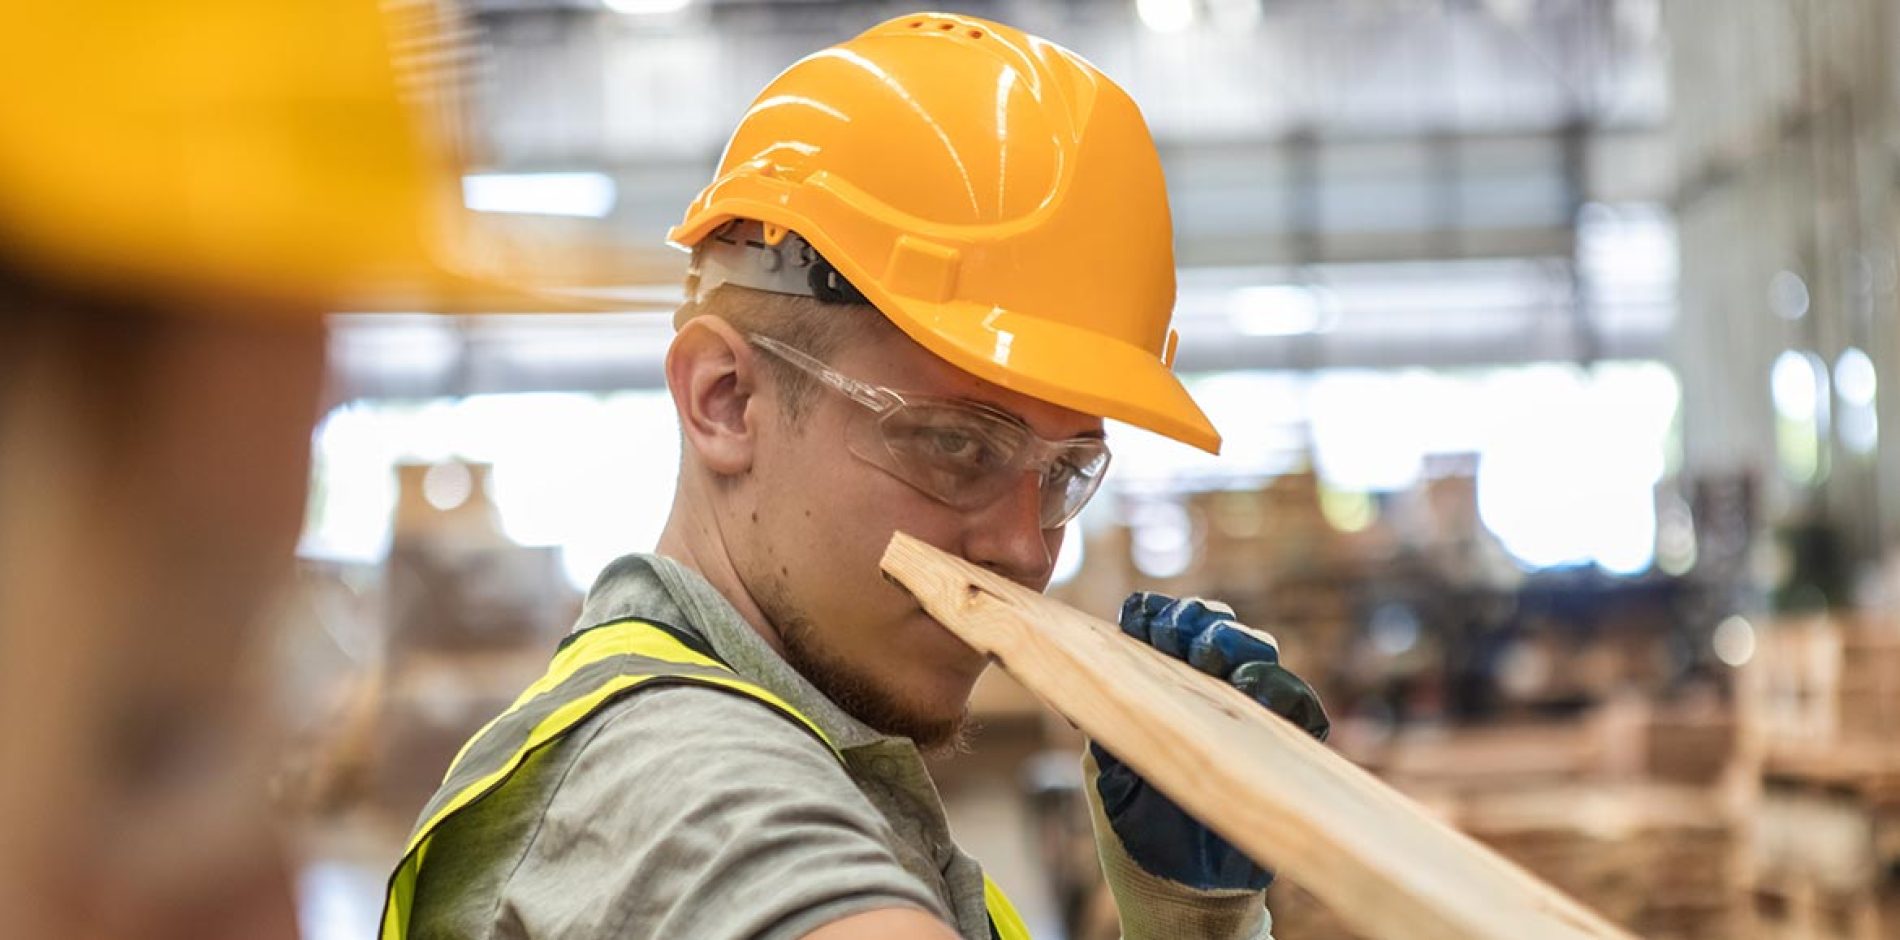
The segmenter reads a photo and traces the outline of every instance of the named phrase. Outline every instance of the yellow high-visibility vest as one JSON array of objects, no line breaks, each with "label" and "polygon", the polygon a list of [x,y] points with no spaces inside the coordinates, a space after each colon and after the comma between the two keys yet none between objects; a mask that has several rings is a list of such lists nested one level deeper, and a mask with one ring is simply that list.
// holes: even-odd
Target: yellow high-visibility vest
[{"label": "yellow high-visibility vest", "polygon": [[[532,753],[549,744],[622,697],[647,686],[689,684],[721,688],[753,698],[777,710],[817,737],[842,761],[842,755],[817,725],[778,696],[744,679],[702,647],[666,625],[626,619],[579,632],[565,641],[544,675],[525,690],[510,707],[471,738],[452,763],[443,784],[422,814],[422,818],[390,880],[382,917],[380,940],[407,940],[416,887],[433,837],[446,821],[500,788]],[[1025,925],[1001,890],[985,875],[985,897],[993,940],[1031,940]]]}]

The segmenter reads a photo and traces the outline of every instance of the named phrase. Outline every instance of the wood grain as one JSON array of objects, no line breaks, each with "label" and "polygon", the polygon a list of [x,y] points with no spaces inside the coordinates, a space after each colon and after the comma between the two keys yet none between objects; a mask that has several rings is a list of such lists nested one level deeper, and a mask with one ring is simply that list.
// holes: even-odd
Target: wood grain
[{"label": "wood grain", "polygon": [[1428,814],[1426,810],[1230,687],[1121,634],[1117,628],[898,533],[881,561],[886,574],[915,595],[928,613],[973,647],[987,654],[1043,700],[1252,857],[1316,895],[1355,930],[1375,940],[1563,940],[1633,936]]}]

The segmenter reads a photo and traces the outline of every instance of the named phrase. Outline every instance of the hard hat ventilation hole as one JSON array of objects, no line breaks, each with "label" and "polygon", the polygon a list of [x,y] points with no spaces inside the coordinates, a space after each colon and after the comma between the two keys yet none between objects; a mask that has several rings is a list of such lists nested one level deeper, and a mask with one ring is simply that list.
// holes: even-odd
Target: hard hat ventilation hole
[{"label": "hard hat ventilation hole", "polygon": [[909,24],[909,28],[915,29],[919,28],[923,25],[923,21],[914,21]]},{"label": "hard hat ventilation hole", "polygon": [[983,38],[984,34],[980,29],[971,29],[968,33],[969,37],[973,39],[979,39]]},{"label": "hard hat ventilation hole", "polygon": [[955,24],[950,22],[943,22],[938,24],[938,29],[945,31],[951,30],[955,28]]}]

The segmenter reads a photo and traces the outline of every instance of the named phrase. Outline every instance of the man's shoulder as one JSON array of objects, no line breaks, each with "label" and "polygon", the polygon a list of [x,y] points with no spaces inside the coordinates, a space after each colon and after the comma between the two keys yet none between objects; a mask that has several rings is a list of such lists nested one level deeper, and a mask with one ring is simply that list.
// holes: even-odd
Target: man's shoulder
[{"label": "man's shoulder", "polygon": [[578,752],[605,752],[614,762],[631,765],[650,764],[697,756],[711,762],[741,759],[750,762],[807,764],[843,772],[837,754],[805,724],[773,703],[738,689],[698,682],[664,682],[642,687],[599,710],[575,740]]},{"label": "man's shoulder", "polygon": [[687,614],[680,599],[667,582],[680,580],[679,564],[665,556],[648,553],[632,553],[618,557],[603,567],[588,590],[574,626],[575,633],[603,624],[633,620],[663,623],[703,639],[707,632]]},{"label": "man's shoulder", "polygon": [[[501,904],[511,918],[551,922],[597,919],[617,933],[701,936],[759,936],[781,910],[825,911],[840,898],[869,894],[934,911],[932,894],[895,859],[893,832],[832,751],[798,724],[750,695],[701,684],[646,685],[607,704],[523,767],[523,772],[446,830],[429,858],[433,871],[417,904],[418,918],[459,931],[464,924],[488,925]],[[690,920],[691,929],[666,932],[655,916]],[[774,872],[769,899],[759,900],[761,877]]]}]

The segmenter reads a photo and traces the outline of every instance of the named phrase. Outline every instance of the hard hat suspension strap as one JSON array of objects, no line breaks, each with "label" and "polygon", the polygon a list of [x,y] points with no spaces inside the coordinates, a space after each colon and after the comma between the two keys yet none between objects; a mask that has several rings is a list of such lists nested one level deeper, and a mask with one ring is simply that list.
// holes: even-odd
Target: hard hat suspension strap
[{"label": "hard hat suspension strap", "polygon": [[[687,290],[691,299],[698,301],[714,288],[727,284],[775,293],[811,297],[828,304],[870,304],[869,300],[797,233],[781,230],[768,234],[763,224],[747,220],[735,220],[724,225],[696,245],[688,273]],[[775,242],[768,235],[782,233]]]}]

